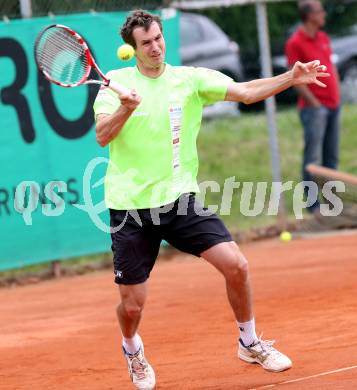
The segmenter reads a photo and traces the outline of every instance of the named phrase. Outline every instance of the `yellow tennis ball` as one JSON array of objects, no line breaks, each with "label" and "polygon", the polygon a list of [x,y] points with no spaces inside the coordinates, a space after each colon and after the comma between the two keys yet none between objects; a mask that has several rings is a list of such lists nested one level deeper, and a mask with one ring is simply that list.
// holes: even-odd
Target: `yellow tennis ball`
[{"label": "yellow tennis ball", "polygon": [[283,231],[280,235],[280,239],[285,242],[291,241],[292,237],[291,233],[287,231]]},{"label": "yellow tennis ball", "polygon": [[133,47],[131,45],[127,44],[122,44],[117,50],[117,54],[118,58],[124,61],[128,61],[134,57],[135,51]]}]

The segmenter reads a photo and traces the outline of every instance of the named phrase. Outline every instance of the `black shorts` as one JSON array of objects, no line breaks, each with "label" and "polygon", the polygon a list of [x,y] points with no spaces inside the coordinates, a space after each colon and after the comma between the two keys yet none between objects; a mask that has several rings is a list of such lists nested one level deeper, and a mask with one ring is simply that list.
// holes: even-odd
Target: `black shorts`
[{"label": "black shorts", "polygon": [[223,223],[217,216],[206,208],[196,199],[194,194],[182,194],[179,199],[172,203],[158,208],[133,210],[116,210],[110,209],[110,220],[112,231],[112,247],[114,258],[114,266],[115,282],[119,284],[136,284],[145,282],[149,276],[157,257],[162,239],[167,241],[172,246],[184,252],[198,256],[204,251],[219,243],[232,241],[232,237]]}]

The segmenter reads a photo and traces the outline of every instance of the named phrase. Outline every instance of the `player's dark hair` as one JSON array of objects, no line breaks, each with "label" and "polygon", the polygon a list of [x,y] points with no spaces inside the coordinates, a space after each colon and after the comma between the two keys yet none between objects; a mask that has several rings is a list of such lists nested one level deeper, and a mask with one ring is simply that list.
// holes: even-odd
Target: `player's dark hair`
[{"label": "player's dark hair", "polygon": [[147,12],[143,10],[135,10],[128,16],[124,24],[121,29],[120,34],[123,40],[127,43],[136,48],[136,44],[135,40],[133,36],[133,30],[138,27],[143,27],[145,31],[148,31],[151,26],[153,22],[156,22],[159,26],[162,33],[162,24],[161,19],[158,15],[154,15]]},{"label": "player's dark hair", "polygon": [[301,1],[298,6],[299,14],[300,18],[303,23],[307,20],[309,15],[313,10],[313,4],[312,6],[313,1],[309,0],[305,1]]}]

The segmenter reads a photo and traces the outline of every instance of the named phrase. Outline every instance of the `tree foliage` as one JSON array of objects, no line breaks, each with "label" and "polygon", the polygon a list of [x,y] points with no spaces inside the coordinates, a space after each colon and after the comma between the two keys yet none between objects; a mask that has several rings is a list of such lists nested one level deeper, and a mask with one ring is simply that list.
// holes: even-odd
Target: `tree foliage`
[{"label": "tree foliage", "polygon": [[[255,76],[259,68],[259,61],[256,60],[259,56],[258,41],[255,9],[255,5],[247,5],[243,6],[236,6],[221,8],[215,8],[199,11],[214,20],[227,34],[233,40],[239,43],[243,62],[248,69],[248,72]],[[297,8],[297,2],[277,2],[268,5],[268,15],[272,54],[281,54],[286,40],[299,22],[299,18]],[[357,0],[340,1],[326,0],[324,3],[327,13],[327,18],[326,29],[328,33],[341,35],[350,31],[353,26],[356,28],[355,33],[357,33]]]}]

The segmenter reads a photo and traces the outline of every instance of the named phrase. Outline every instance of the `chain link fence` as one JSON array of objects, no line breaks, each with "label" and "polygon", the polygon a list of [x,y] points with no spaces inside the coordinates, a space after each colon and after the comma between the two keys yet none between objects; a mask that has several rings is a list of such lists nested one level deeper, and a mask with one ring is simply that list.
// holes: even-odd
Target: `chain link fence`
[{"label": "chain link fence", "polygon": [[[138,8],[147,9],[151,10],[164,7],[169,5],[170,1],[164,0],[80,0],[76,1],[70,0],[30,0],[33,17],[41,16],[45,16],[49,14],[62,14],[62,15],[74,13],[89,12],[97,11],[98,12],[104,12],[130,10]],[[20,0],[0,0],[0,15],[2,19],[21,18]]]}]

